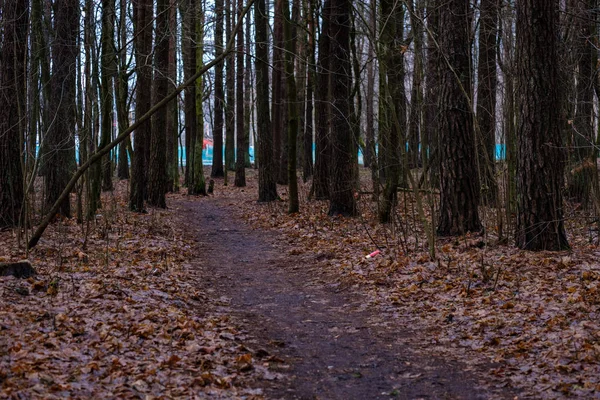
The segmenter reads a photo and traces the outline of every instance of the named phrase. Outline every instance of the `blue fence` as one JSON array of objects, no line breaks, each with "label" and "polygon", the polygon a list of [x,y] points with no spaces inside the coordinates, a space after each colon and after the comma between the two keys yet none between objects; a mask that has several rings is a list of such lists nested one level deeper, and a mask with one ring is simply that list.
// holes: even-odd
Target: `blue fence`
[{"label": "blue fence", "polygon": [[[203,150],[202,155],[202,159],[203,165],[212,165],[213,155],[213,146],[206,146]],[[495,156],[496,160],[504,160],[506,155],[506,146],[503,144],[496,144],[495,152]],[[179,147],[179,154],[181,160],[182,160],[184,165],[186,164],[185,147]],[[254,147],[250,146],[250,161],[254,164]],[[364,163],[363,157],[363,153],[360,149],[358,153],[359,165]],[[313,143],[313,159],[315,155],[315,146]],[[224,149],[223,151],[223,158],[224,156]]]}]

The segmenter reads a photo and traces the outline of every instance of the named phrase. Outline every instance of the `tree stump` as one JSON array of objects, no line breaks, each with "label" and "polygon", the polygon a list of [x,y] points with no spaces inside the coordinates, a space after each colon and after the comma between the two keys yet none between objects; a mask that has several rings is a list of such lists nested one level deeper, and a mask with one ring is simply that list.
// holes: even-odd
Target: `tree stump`
[{"label": "tree stump", "polygon": [[17,278],[27,278],[32,276],[36,274],[36,271],[28,260],[22,260],[22,261],[10,263],[0,263],[0,276],[13,276]]}]

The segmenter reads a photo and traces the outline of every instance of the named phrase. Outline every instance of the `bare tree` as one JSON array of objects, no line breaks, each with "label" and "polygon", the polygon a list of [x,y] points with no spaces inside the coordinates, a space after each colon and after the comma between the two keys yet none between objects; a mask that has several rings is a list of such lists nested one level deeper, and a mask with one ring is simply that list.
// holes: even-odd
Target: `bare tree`
[{"label": "bare tree", "polygon": [[[215,66],[214,80],[214,112],[213,145],[213,160],[211,174],[212,177],[224,177],[223,162],[223,120],[224,98],[223,75],[223,63],[220,63]],[[223,0],[215,0],[215,7],[216,18],[215,25],[215,57],[218,57],[223,51],[223,35],[224,9]]]},{"label": "bare tree", "polygon": [[[237,33],[237,52],[236,56],[237,64],[236,70],[237,74],[236,79],[236,141],[237,145],[236,158],[236,168],[234,184],[237,188],[246,186],[245,169],[245,160],[246,148],[245,144],[244,107],[244,28],[240,26]],[[243,5],[242,0],[238,0],[238,10],[239,16],[243,11]]]},{"label": "bare tree", "polygon": [[[148,204],[166,209],[167,173],[167,154],[170,150],[167,146],[167,136],[168,132],[167,125],[168,108],[165,107],[155,113],[152,120],[152,125],[150,145],[150,154],[148,188]],[[154,54],[154,72],[152,102],[156,104],[165,98],[168,93],[169,49],[169,0],[158,0],[156,10],[156,36]]]},{"label": "bare tree", "polygon": [[268,18],[266,12],[266,0],[256,0],[254,13],[255,19],[256,41],[255,47],[256,59],[256,68],[257,114],[258,158],[259,191],[258,196],[258,202],[267,202],[277,200],[277,191],[274,173],[273,140],[270,123],[269,100],[269,84],[268,73],[269,69],[268,60],[268,41],[267,32]]},{"label": "bare tree", "polygon": [[354,195],[353,140],[353,131],[349,125],[350,108],[352,80],[352,73],[350,59],[350,45],[351,5],[349,0],[331,0],[330,27],[329,34],[331,38],[330,48],[331,60],[336,60],[330,63],[331,114],[332,172],[330,178],[330,194],[329,215],[337,215],[354,216],[358,213]]},{"label": "bare tree", "polygon": [[24,138],[26,94],[26,66],[28,19],[28,2],[24,0],[16,0],[1,3],[0,8],[0,22],[2,26],[2,32],[0,38],[0,44],[2,51],[0,61],[0,207],[0,228],[17,226],[19,222],[24,199],[24,188],[22,155],[24,148]]},{"label": "bare tree", "polygon": [[516,58],[517,62],[519,115],[518,128],[518,173],[517,177],[518,203],[516,242],[518,247],[529,250],[563,250],[569,247],[564,228],[562,191],[563,187],[564,149],[563,151],[560,124],[560,87],[556,83],[559,79],[558,53],[557,49],[559,0],[522,0],[517,3],[517,37]]},{"label": "bare tree", "polygon": [[470,35],[472,16],[470,0],[450,0],[440,6],[440,49],[442,56],[439,75],[441,91],[439,104],[440,112],[440,141],[441,175],[440,218],[437,230],[438,235],[461,235],[467,232],[479,232],[482,227],[479,217],[478,208],[480,200],[480,187],[477,173],[471,91],[471,74],[470,70],[471,60]]},{"label": "bare tree", "polygon": [[[45,182],[46,198],[45,204],[48,209],[57,201],[72,175],[75,168],[75,136],[76,108],[75,85],[77,58],[79,54],[78,44],[80,7],[78,0],[57,0],[55,4],[54,26],[55,34],[52,45],[52,73],[50,82],[51,90],[51,100],[49,104],[50,115],[54,118],[49,128],[46,140],[47,147],[46,160],[46,178]],[[62,202],[58,212],[67,217],[71,217],[71,209],[69,199],[65,198]]]}]

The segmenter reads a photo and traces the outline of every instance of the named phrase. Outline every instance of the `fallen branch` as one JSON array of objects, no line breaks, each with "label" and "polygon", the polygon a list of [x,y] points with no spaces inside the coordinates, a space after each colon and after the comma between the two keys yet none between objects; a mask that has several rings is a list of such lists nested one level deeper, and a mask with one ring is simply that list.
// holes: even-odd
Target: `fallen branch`
[{"label": "fallen branch", "polygon": [[152,115],[171,101],[182,91],[187,87],[195,84],[196,80],[229,55],[233,50],[236,34],[241,27],[245,16],[254,2],[254,0],[249,0],[241,14],[222,54],[217,57],[207,64],[190,78],[179,86],[172,92],[155,105],[147,112],[121,133],[110,143],[106,146],[92,154],[88,160],[79,167],[49,211],[45,216],[28,243],[28,249],[35,247],[46,229],[58,211],[62,202],[68,197],[77,182],[88,168],[107,154],[135,130],[143,123],[150,119]]}]

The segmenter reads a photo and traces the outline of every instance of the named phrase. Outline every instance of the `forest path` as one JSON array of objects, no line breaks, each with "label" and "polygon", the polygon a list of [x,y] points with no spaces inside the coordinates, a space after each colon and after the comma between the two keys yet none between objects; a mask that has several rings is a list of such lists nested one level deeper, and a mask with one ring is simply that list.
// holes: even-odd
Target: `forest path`
[{"label": "forest path", "polygon": [[277,233],[254,229],[229,211],[223,199],[207,198],[200,201],[179,200],[172,203],[187,230],[196,236],[198,244],[198,265],[205,280],[207,295],[220,299],[220,312],[230,314],[252,339],[253,351],[261,350],[257,356],[269,354],[281,359],[281,363],[271,362],[272,369],[284,377],[260,383],[268,399],[471,399],[512,398],[508,393],[489,392],[479,387],[473,368],[456,361],[443,360],[411,345],[411,329],[402,326],[402,321],[392,321],[379,310],[367,305],[360,292],[352,288],[341,288],[317,266],[315,256],[289,254],[295,245]]}]

